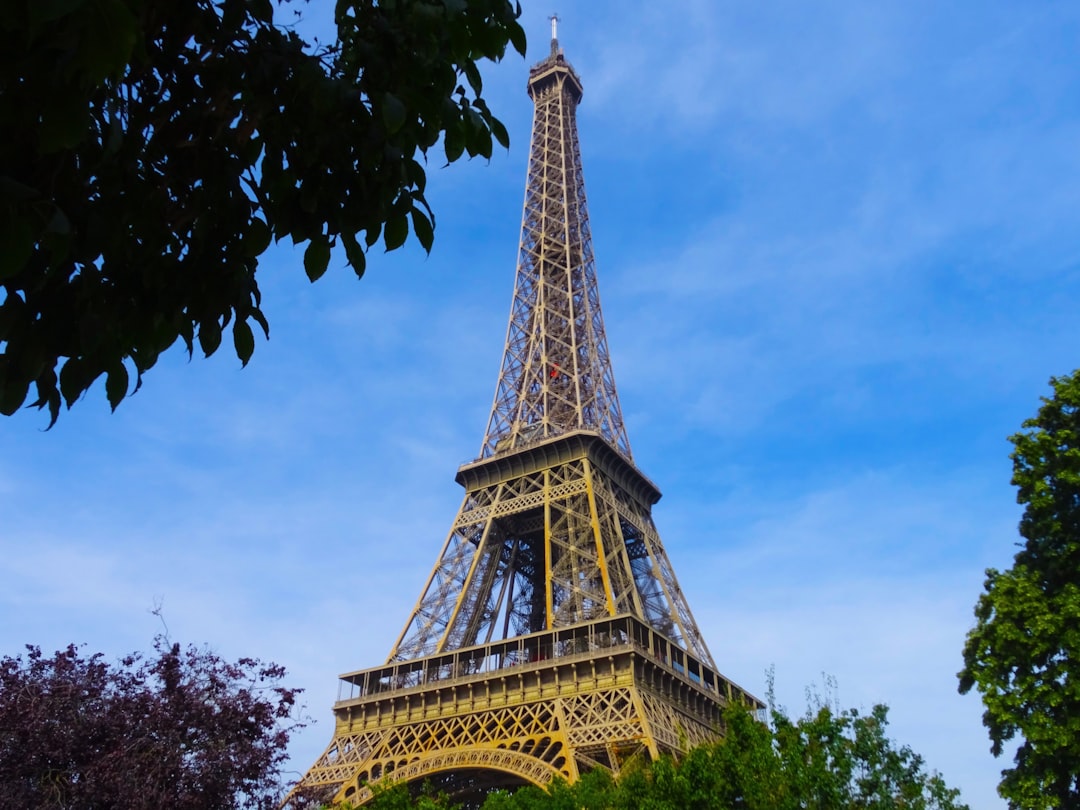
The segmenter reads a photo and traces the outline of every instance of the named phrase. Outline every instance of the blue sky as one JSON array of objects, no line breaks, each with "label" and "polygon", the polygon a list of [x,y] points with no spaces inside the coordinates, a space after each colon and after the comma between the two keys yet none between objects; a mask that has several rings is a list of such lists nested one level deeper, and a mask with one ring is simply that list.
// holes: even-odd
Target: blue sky
[{"label": "blue sky", "polygon": [[[1008,437],[1036,409],[1050,377],[1076,368],[1080,282],[1080,5],[1065,2],[929,1],[619,2],[564,0],[559,38],[586,86],[579,121],[595,250],[615,375],[636,461],[666,494],[653,513],[696,618],[723,673],[760,695],[774,666],[780,702],[801,712],[805,686],[832,676],[844,706],[890,705],[894,738],[914,748],[977,808],[1002,807],[977,697],[957,695],[955,674],[985,567],[1010,564],[1019,514],[1011,486]],[[546,53],[548,5],[527,1],[524,18],[531,52],[484,71],[488,101],[511,130],[511,151],[446,169],[430,163],[430,196],[437,215],[436,249],[427,258],[413,240],[397,254],[373,253],[361,282],[338,260],[322,282],[307,283],[299,254],[283,244],[267,256],[260,274],[272,340],[259,344],[248,370],[225,354],[203,361],[174,350],[147,377],[143,389],[111,416],[102,390],[92,392],[47,433],[44,415],[26,410],[0,424],[0,652],[14,654],[27,642],[54,649],[73,641],[110,655],[148,648],[160,625],[149,611],[160,603],[174,639],[209,644],[227,656],[256,655],[285,664],[317,722],[294,740],[295,769],[302,772],[328,742],[338,673],[383,661],[437,556],[462,495],[452,475],[478,453],[500,361],[517,252],[531,107],[524,90],[528,65]],[[311,4],[308,25],[327,31],[328,4]]]}]

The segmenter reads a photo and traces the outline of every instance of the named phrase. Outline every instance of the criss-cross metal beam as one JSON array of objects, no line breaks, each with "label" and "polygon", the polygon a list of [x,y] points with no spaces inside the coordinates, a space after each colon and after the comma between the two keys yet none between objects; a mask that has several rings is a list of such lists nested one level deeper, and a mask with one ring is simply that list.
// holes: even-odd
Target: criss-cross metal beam
[{"label": "criss-cross metal beam", "polygon": [[517,271],[505,347],[491,415],[478,458],[460,467],[456,479],[467,492],[430,576],[383,666],[342,676],[347,691],[335,706],[336,729],[330,744],[291,795],[323,802],[365,804],[373,794],[372,784],[389,779],[430,780],[453,795],[475,802],[485,791],[526,783],[545,785],[600,766],[616,772],[629,757],[678,752],[718,734],[722,707],[733,699],[759,709],[762,705],[720,675],[680,588],[651,516],[661,492],[635,467],[619,404],[602,320],[575,117],[583,86],[557,45],[554,18],[551,55],[531,69],[528,90],[535,107]]},{"label": "criss-cross metal beam", "polygon": [[535,105],[516,279],[504,354],[489,422],[480,455],[486,457],[574,429],[595,429],[628,458],[632,458],[614,381],[601,312],[576,121],[576,107],[582,96],[581,82],[561,53],[556,52],[533,68],[527,89]]}]

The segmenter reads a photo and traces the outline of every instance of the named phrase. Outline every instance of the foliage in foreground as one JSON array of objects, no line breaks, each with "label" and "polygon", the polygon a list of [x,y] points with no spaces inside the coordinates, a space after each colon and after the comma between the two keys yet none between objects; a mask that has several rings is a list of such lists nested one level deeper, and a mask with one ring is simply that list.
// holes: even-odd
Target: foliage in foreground
[{"label": "foliage in foreground", "polygon": [[217,808],[275,809],[282,793],[281,769],[290,732],[302,726],[292,718],[298,691],[281,686],[283,668],[246,658],[231,664],[210,651],[171,645],[159,637],[153,657],[133,655],[112,666],[100,654],[86,657],[74,646],[45,657],[37,647],[29,647],[26,656],[0,658],[0,807],[96,810],[213,810]]},{"label": "foliage in foreground", "polygon": [[[259,258],[274,239],[306,244],[303,267],[312,282],[325,272],[337,244],[358,276],[365,271],[365,252],[380,241],[388,252],[403,245],[411,229],[426,251],[432,247],[434,218],[425,198],[425,159],[440,137],[448,164],[464,155],[491,157],[493,141],[508,146],[507,132],[484,103],[478,62],[502,59],[509,43],[524,55],[526,38],[517,20],[521,8],[508,0],[336,0],[337,39],[327,46],[304,41],[290,24],[275,21],[272,0],[23,0],[5,5],[0,24],[0,261],[0,413],[11,415],[26,402],[50,412],[51,423],[101,376],[113,409],[176,341],[210,356],[227,340],[245,365],[254,351],[253,324],[270,334],[255,276]],[[277,10],[291,18],[298,3]]]},{"label": "foliage in foreground", "polygon": [[[794,721],[781,710],[773,710],[771,727],[761,723],[743,708],[734,706],[725,713],[726,736],[717,742],[697,747],[679,761],[665,757],[654,763],[628,763],[618,780],[601,770],[593,770],[572,786],[558,781],[548,792],[529,786],[512,793],[497,792],[487,796],[483,810],[686,810],[784,810],[853,808],[883,810],[966,810],[957,790],[949,788],[937,773],[927,773],[922,758],[906,746],[897,747],[886,735],[887,708],[877,705],[866,716],[854,709],[838,712],[826,706],[820,706]],[[444,797],[423,796],[411,803],[404,785],[378,796],[371,806],[377,810],[390,810],[450,808],[456,805]]]},{"label": "foliage in foreground", "polygon": [[1012,483],[1018,488],[1017,501],[1025,507],[1018,529],[1025,542],[1008,571],[988,570],[984,590],[975,609],[977,623],[968,636],[964,651],[964,669],[959,673],[961,693],[975,688],[983,695],[984,717],[995,757],[1003,753],[1006,742],[1021,737],[1012,768],[1003,770],[999,791],[1013,809],[1071,808],[1080,806],[1080,369],[1068,376],[1050,379],[1054,396],[1045,399],[1036,416],[1023,422],[1024,431],[1009,437],[1014,446]]}]

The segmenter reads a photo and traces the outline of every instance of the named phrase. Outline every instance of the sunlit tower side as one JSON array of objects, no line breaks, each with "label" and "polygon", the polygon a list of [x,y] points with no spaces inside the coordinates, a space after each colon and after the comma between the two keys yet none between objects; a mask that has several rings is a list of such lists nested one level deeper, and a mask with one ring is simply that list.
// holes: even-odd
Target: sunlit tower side
[{"label": "sunlit tower side", "polygon": [[532,783],[543,787],[557,776],[572,781],[592,767],[617,771],[630,758],[680,752],[719,735],[721,710],[732,699],[759,708],[759,702],[718,673],[653,523],[651,511],[661,492],[635,467],[619,403],[602,319],[576,122],[583,85],[557,43],[557,18],[552,18],[551,53],[530,70],[528,88],[534,111],[518,261],[507,336],[492,409],[478,458],[457,470],[465,495],[441,553],[384,666],[344,674],[332,742],[292,793],[334,802],[365,803],[383,780],[428,781],[466,802],[494,788]]}]

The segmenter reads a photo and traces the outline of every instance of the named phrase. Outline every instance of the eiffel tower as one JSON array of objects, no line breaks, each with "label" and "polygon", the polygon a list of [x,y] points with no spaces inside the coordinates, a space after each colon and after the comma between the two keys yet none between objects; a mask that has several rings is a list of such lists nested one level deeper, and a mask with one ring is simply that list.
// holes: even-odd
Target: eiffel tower
[{"label": "eiffel tower", "polygon": [[466,493],[438,560],[384,665],[342,675],[333,740],[289,796],[362,805],[381,781],[427,782],[474,806],[491,789],[575,779],[593,767],[618,771],[630,758],[680,752],[719,735],[722,708],[733,699],[758,709],[761,704],[719,673],[679,586],[650,514],[661,493],[635,466],[618,400],[601,315],[575,116],[583,92],[581,81],[558,46],[554,17],[550,55],[531,68],[527,86],[534,112],[518,265],[506,343],[493,406],[478,459],[460,467],[455,478]]}]

